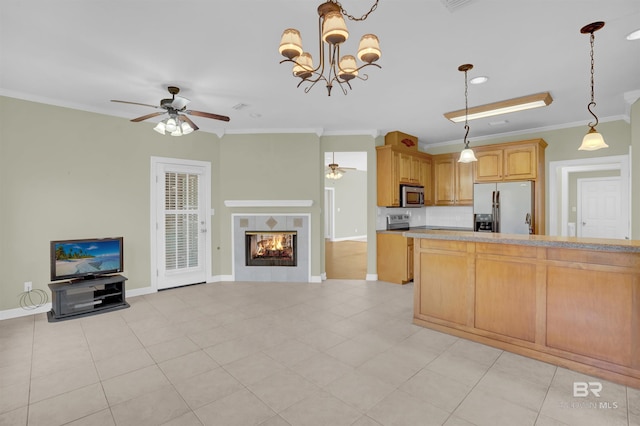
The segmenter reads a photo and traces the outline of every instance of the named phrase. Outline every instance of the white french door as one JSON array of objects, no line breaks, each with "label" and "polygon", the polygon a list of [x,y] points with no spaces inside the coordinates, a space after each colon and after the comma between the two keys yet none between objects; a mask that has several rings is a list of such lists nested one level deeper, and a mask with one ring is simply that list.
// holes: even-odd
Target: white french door
[{"label": "white french door", "polygon": [[210,173],[209,163],[182,160],[156,159],[152,183],[155,185],[155,201],[152,205],[152,219],[154,239],[155,269],[152,273],[157,290],[204,282],[208,275],[207,255],[210,238],[208,230],[210,222],[206,213],[209,202],[208,184]]}]

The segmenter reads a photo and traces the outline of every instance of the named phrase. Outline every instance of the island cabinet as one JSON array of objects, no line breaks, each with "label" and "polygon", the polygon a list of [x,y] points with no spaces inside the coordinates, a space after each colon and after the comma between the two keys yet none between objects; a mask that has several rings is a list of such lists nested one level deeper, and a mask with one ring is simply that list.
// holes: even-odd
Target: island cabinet
[{"label": "island cabinet", "polygon": [[399,189],[401,184],[425,186],[425,205],[432,205],[432,179],[431,158],[429,154],[403,148],[400,146],[387,145],[377,147],[377,205],[389,207],[400,206],[400,194]]},{"label": "island cabinet", "polygon": [[404,237],[400,232],[391,232],[387,233],[377,233],[377,264],[378,280],[400,284],[405,284],[413,280],[414,268],[414,247],[413,238]]},{"label": "island cabinet", "polygon": [[460,163],[457,161],[459,157],[458,153],[434,155],[432,158],[433,166],[433,177],[434,199],[433,203],[436,205],[473,205],[474,163]]},{"label": "island cabinet", "polygon": [[518,236],[510,235],[416,230],[404,233],[415,240],[414,305],[414,323],[616,382],[640,389],[640,241],[578,239],[531,235]]}]

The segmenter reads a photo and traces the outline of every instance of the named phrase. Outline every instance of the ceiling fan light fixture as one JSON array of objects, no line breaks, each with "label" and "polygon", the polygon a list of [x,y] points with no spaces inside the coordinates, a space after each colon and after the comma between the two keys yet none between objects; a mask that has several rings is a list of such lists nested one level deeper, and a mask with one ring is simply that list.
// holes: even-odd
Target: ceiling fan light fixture
[{"label": "ceiling fan light fixture", "polygon": [[165,121],[165,131],[171,133],[172,133],[178,128],[176,122],[177,121],[173,118],[170,118]]},{"label": "ceiling fan light fixture", "polygon": [[180,127],[183,135],[185,135],[193,132],[194,130],[187,121],[183,121]]},{"label": "ceiling fan light fixture", "polygon": [[159,133],[163,135],[165,134],[166,126],[164,122],[162,121],[161,121],[152,129]]}]

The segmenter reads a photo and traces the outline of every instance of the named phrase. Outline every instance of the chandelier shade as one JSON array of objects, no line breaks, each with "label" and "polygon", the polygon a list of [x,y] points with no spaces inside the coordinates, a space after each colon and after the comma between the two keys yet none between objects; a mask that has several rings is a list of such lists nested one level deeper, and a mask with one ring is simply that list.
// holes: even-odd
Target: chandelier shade
[{"label": "chandelier shade", "polygon": [[324,81],[329,97],[334,84],[338,84],[345,95],[348,93],[346,88],[351,89],[351,81],[356,77],[362,80],[368,80],[368,75],[360,72],[364,67],[371,66],[382,68],[375,62],[382,56],[378,38],[375,34],[366,34],[361,38],[356,56],[363,64],[359,65],[355,56],[347,54],[343,56],[340,52],[341,45],[349,38],[349,32],[346,25],[345,17],[355,21],[364,21],[377,7],[379,0],[375,0],[374,5],[361,18],[356,18],[346,12],[338,1],[330,0],[320,4],[317,9],[319,17],[318,33],[319,49],[317,58],[318,63],[314,66],[311,54],[303,48],[300,32],[293,28],[286,29],[282,35],[278,52],[285,57],[280,63],[293,62],[292,72],[294,77],[300,78],[298,87],[306,82],[310,84],[304,89],[307,94],[313,86],[320,81]]},{"label": "chandelier shade", "polygon": [[349,35],[344,19],[339,10],[329,12],[324,15],[322,39],[324,42],[334,45],[343,43],[348,39]]},{"label": "chandelier shade", "polygon": [[281,40],[279,51],[282,55],[290,59],[294,58],[301,55],[303,53],[301,36],[299,31],[295,29],[289,28],[284,31]]},{"label": "chandelier shade", "polygon": [[360,60],[367,63],[371,63],[376,61],[380,58],[381,54],[378,37],[373,34],[365,34],[361,38],[357,55]]}]

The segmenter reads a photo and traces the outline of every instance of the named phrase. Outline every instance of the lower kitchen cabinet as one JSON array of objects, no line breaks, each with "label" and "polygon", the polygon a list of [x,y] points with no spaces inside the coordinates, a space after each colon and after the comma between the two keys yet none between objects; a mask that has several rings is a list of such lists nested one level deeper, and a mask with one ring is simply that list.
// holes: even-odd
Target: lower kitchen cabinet
[{"label": "lower kitchen cabinet", "polygon": [[413,280],[414,263],[413,262],[413,238],[404,237],[401,233],[377,233],[377,271],[379,280],[399,284],[405,284]]}]

